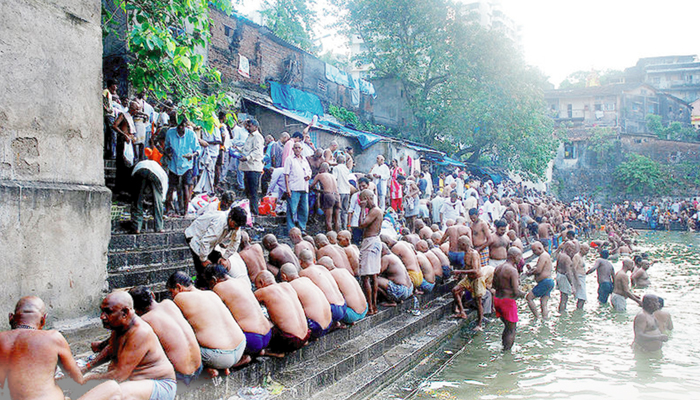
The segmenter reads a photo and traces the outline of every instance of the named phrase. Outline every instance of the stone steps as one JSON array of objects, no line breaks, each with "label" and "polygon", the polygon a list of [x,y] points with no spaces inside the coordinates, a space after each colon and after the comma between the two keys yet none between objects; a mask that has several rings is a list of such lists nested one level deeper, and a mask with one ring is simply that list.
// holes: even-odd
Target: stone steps
[{"label": "stone steps", "polygon": [[110,291],[115,289],[126,288],[130,288],[136,286],[144,286],[151,287],[156,295],[161,295],[164,291],[164,285],[167,280],[174,272],[181,271],[186,272],[189,276],[194,276],[194,266],[190,258],[176,262],[171,262],[138,266],[137,268],[125,269],[112,273],[108,273],[108,281]]},{"label": "stone steps", "polygon": [[[358,381],[357,376],[375,377],[382,375],[387,379],[391,379],[391,371],[400,369],[404,365],[408,367],[412,358],[420,357],[436,339],[453,327],[458,326],[458,321],[449,321],[443,318],[451,312],[451,302],[445,296],[435,300],[422,309],[420,316],[405,312],[365,333],[335,347],[331,351],[292,367],[288,368],[276,377],[274,380],[287,388],[272,399],[307,399],[317,394],[315,398],[353,398],[357,391],[364,391],[374,384],[372,380]],[[335,386],[330,395],[319,391],[331,386]],[[346,385],[338,385],[348,379],[350,383]],[[344,396],[340,387],[349,392]]]}]

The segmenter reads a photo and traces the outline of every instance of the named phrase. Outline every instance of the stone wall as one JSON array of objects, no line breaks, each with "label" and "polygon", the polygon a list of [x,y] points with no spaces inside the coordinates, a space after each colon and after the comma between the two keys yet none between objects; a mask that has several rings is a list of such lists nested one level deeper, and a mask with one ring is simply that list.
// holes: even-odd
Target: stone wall
[{"label": "stone wall", "polygon": [[[102,41],[99,0],[3,0],[0,4],[0,159],[0,271],[4,279],[0,294],[0,311],[7,314],[21,295],[38,295],[46,301],[52,320],[73,318],[96,312],[106,273],[106,254],[109,236],[110,192],[105,188],[102,155],[103,138],[101,96]],[[7,322],[3,317],[0,328],[5,328]]]}]

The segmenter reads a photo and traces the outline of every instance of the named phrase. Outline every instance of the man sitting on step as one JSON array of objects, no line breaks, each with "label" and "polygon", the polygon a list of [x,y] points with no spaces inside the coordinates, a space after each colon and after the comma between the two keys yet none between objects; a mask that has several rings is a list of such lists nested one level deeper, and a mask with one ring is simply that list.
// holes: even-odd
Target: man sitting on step
[{"label": "man sitting on step", "polygon": [[201,374],[203,368],[201,359],[200,350],[194,331],[187,321],[178,307],[173,301],[166,299],[159,303],[155,301],[155,297],[149,288],[141,286],[131,289],[129,293],[133,299],[135,313],[149,324],[158,337],[168,358],[175,368],[176,378],[187,386]]},{"label": "man sitting on step", "polygon": [[246,339],[246,348],[245,353],[254,356],[265,356],[265,349],[269,344],[272,333],[272,324],[264,315],[260,306],[251,289],[248,281],[244,278],[233,279],[222,265],[210,265],[205,269],[204,274],[209,286],[223,301],[229,309],[234,318],[244,332]]},{"label": "man sitting on step", "polygon": [[221,299],[213,292],[200,290],[194,287],[191,278],[182,272],[176,272],[169,277],[166,286],[174,301],[192,327],[200,347],[202,360],[206,372],[212,377],[218,376],[218,370],[223,370],[225,375],[229,375],[229,369],[247,364],[251,358],[243,353],[246,347],[246,339],[243,332]]},{"label": "man sitting on step", "polygon": [[288,282],[276,283],[275,278],[270,271],[261,271],[256,278],[255,282],[258,289],[254,292],[256,299],[266,307],[269,316],[274,325],[272,336],[269,347],[271,351],[281,353],[292,352],[306,345],[310,336],[310,332],[303,307],[294,288]]},{"label": "man sitting on step", "polygon": [[340,291],[345,299],[347,306],[345,317],[342,320],[347,324],[352,324],[364,318],[368,311],[368,304],[366,299],[357,279],[345,269],[336,268],[330,257],[322,257],[318,263],[327,269],[336,282]]},{"label": "man sitting on step", "polygon": [[280,274],[283,281],[289,282],[296,292],[300,300],[306,316],[312,339],[317,339],[327,334],[330,330],[333,321],[331,308],[330,304],[322,290],[317,286],[308,277],[300,277],[295,266],[288,262],[281,267]]},{"label": "man sitting on step", "polygon": [[296,266],[298,271],[300,270],[299,262],[296,256],[290,247],[286,244],[278,243],[277,238],[272,234],[268,234],[263,237],[262,242],[263,247],[269,251],[267,269],[279,280],[281,280],[279,271],[282,265],[286,263],[291,263]]},{"label": "man sitting on step", "polygon": [[309,250],[303,250],[300,256],[300,262],[303,270],[298,274],[312,280],[314,284],[320,288],[323,292],[330,304],[333,322],[336,323],[342,320],[345,316],[347,308],[347,304],[334,278],[326,268],[312,263],[313,255]]}]

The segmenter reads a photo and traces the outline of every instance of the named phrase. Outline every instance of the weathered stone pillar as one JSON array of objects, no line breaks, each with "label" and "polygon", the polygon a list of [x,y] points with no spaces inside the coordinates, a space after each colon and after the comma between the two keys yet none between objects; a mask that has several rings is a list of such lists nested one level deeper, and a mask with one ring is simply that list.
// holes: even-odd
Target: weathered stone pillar
[{"label": "weathered stone pillar", "polygon": [[[103,137],[101,97],[102,42],[99,0],[1,0],[0,5],[0,278],[0,316],[6,316],[21,295],[38,295],[46,302],[51,322],[96,314],[106,275],[106,256],[110,233],[110,211],[111,193],[104,185],[104,170],[102,156]],[[7,328],[7,317],[0,317],[0,328]]]}]

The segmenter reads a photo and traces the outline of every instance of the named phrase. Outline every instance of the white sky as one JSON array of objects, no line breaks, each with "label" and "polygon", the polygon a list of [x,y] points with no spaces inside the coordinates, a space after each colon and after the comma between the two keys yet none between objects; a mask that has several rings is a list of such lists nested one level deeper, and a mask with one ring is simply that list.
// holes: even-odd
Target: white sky
[{"label": "white sky", "polygon": [[[570,73],[580,70],[622,69],[633,66],[639,58],[668,55],[689,55],[700,54],[700,0],[500,0],[504,12],[521,27],[522,46],[526,61],[530,64],[538,67],[557,86]],[[244,14],[259,9],[261,0],[239,0],[241,4],[234,7]],[[322,41],[325,49],[339,49],[338,42],[329,37]],[[322,19],[322,11],[320,5],[317,11]],[[316,0],[319,5],[324,0]],[[467,3],[471,0],[459,0]]]}]

